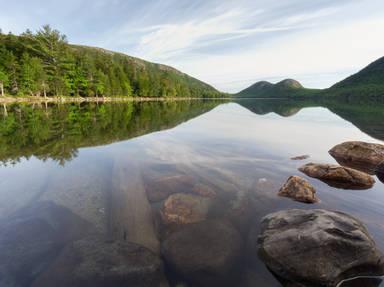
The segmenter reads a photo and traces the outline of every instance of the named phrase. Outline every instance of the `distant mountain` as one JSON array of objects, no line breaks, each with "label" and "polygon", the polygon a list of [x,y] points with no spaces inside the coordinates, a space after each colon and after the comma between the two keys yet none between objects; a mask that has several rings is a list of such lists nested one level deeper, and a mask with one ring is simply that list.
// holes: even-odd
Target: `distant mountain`
[{"label": "distant mountain", "polygon": [[376,97],[384,98],[384,56],[369,65],[364,69],[327,89],[308,89],[303,87],[298,81],[290,79],[284,80],[275,84],[264,81],[258,82],[234,95],[235,97],[252,98],[289,98],[299,96],[308,96],[312,97],[316,96],[327,97],[343,96],[352,98],[369,97]]},{"label": "distant mountain", "polygon": [[348,96],[359,95],[380,96],[384,96],[384,56],[370,64],[366,67],[357,73],[349,77],[344,80],[337,83],[330,88],[324,91],[327,93],[333,95],[343,95]]},{"label": "distant mountain", "polygon": [[291,79],[286,79],[274,84],[266,81],[262,81],[258,82],[236,94],[235,96],[240,97],[245,97],[266,98],[282,98],[289,97],[295,95],[304,95],[314,90],[305,89],[298,81]]}]

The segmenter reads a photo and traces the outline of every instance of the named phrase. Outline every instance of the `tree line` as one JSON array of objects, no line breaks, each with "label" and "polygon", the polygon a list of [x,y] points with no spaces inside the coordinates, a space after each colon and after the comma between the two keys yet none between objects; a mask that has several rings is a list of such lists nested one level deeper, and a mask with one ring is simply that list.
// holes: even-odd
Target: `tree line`
[{"label": "tree line", "polygon": [[96,48],[72,45],[68,44],[66,36],[47,25],[34,33],[29,30],[18,36],[11,34],[4,34],[0,32],[0,94],[14,96],[42,96],[46,97],[59,96],[90,97],[174,97],[213,97],[220,96],[219,92],[212,87],[200,81],[169,67],[144,61],[133,57]]}]

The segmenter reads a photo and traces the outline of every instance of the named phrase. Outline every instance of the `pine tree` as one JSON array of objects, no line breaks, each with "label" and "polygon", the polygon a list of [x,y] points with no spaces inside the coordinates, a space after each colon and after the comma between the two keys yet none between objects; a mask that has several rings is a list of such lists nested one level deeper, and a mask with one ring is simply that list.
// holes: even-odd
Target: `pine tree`
[{"label": "pine tree", "polygon": [[8,52],[6,56],[4,65],[6,68],[7,75],[8,79],[8,85],[9,89],[12,94],[17,94],[19,90],[18,81],[18,72],[19,66],[15,56],[14,56],[13,52]]},{"label": "pine tree", "polygon": [[35,89],[34,73],[29,54],[25,53],[23,53],[21,61],[21,75],[20,79],[21,81],[21,91],[24,95],[24,93],[33,95],[33,92]]},{"label": "pine tree", "polygon": [[95,91],[95,95],[96,97],[105,95],[106,88],[108,80],[106,75],[100,70],[98,70],[95,76],[94,87]]},{"label": "pine tree", "polygon": [[4,91],[5,87],[8,83],[8,77],[6,73],[4,73],[6,72],[0,69],[0,92],[2,97],[6,96]]},{"label": "pine tree", "polygon": [[49,25],[45,25],[42,29],[38,31],[35,37],[37,46],[36,50],[38,50],[41,57],[42,57],[49,84],[49,86],[54,94],[54,95],[58,96],[63,90],[65,86],[63,79],[62,70],[65,63],[63,60],[66,53],[66,36],[61,34],[59,31],[52,29]]}]

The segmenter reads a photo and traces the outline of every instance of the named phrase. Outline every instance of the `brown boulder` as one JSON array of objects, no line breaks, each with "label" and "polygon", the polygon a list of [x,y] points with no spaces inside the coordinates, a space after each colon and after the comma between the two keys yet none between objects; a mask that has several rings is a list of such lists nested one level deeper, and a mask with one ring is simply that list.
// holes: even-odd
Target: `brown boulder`
[{"label": "brown boulder", "polygon": [[334,187],[348,189],[366,189],[370,188],[374,185],[375,181],[371,176],[363,172],[353,169],[336,165],[308,163],[299,168],[300,171],[311,177],[319,179],[323,181],[329,185]]},{"label": "brown boulder", "polygon": [[280,190],[278,194],[280,196],[292,198],[293,200],[302,202],[307,203],[315,203],[319,201],[315,195],[316,191],[312,185],[306,180],[298,176],[290,176],[287,181]]},{"label": "brown boulder", "polygon": [[198,184],[194,185],[192,192],[198,195],[205,197],[212,198],[216,197],[217,194],[215,190],[213,190],[210,186],[200,183],[196,183]]},{"label": "brown boulder", "polygon": [[186,224],[199,222],[205,220],[207,216],[211,203],[211,199],[191,194],[177,193],[169,196],[165,202],[161,211],[162,219],[165,224]]},{"label": "brown boulder", "polygon": [[143,177],[146,191],[149,202],[157,202],[161,201],[165,199],[172,194],[176,193],[185,192],[192,192],[195,185],[195,179],[190,176],[182,174],[178,174],[176,175],[168,176],[157,178],[149,178],[146,176]]},{"label": "brown boulder", "polygon": [[378,144],[355,141],[345,142],[334,147],[329,151],[330,155],[331,155],[342,165],[354,168],[373,174],[376,168],[380,163],[384,161],[384,145]]}]

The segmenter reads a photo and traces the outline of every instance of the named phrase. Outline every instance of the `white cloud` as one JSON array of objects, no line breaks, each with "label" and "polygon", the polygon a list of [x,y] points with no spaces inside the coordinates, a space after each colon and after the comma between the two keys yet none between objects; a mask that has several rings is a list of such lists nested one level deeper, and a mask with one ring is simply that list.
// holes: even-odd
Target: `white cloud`
[{"label": "white cloud", "polygon": [[140,1],[134,0],[85,0],[79,1],[27,0],[13,1],[0,0],[0,26],[5,31],[11,30],[15,33],[23,32],[27,28],[34,30],[43,24],[49,23],[66,34],[73,43],[98,46],[122,52],[156,62],[168,64],[211,84],[224,91],[236,91],[258,80],[267,80],[276,81],[288,77],[296,78],[311,87],[325,87],[355,71],[384,54],[384,0],[318,0],[314,1],[298,0],[273,1],[269,0],[197,0],[193,1],[165,0]]},{"label": "white cloud", "polygon": [[[325,87],[360,69],[376,59],[384,55],[384,38],[379,36],[384,34],[384,19],[373,19],[355,22],[336,27],[329,27],[325,29],[317,29],[305,30],[292,35],[283,36],[270,41],[267,47],[250,49],[240,54],[233,54],[216,56],[214,55],[200,60],[198,55],[186,61],[182,61],[175,63],[179,68],[211,83],[220,89],[234,91],[240,89],[257,80],[266,79],[278,80],[289,77],[296,77],[305,84],[310,83],[312,87]],[[249,82],[244,82],[244,79],[249,79]],[[318,76],[320,81],[315,81]]]},{"label": "white cloud", "polygon": [[[140,40],[137,50],[139,55],[145,58],[152,60],[157,59],[157,60],[166,59],[172,56],[177,51],[195,46],[198,41],[205,37],[212,36],[225,35],[233,33],[240,33],[239,28],[240,24],[238,20],[247,15],[243,9],[237,9],[209,19],[200,21],[191,21],[180,24],[171,24],[159,26],[148,27],[149,32],[143,35]],[[245,34],[247,31],[243,31]]]},{"label": "white cloud", "polygon": [[251,12],[243,8],[237,8],[223,14],[207,19],[190,21],[182,23],[162,25],[140,28],[137,31],[143,32],[137,48],[137,55],[144,58],[157,61],[166,60],[177,57],[183,57],[183,50],[188,49],[193,49],[231,40],[242,38],[256,34],[293,30],[307,28],[312,25],[308,21],[323,17],[334,13],[339,9],[335,8],[327,8],[305,14],[300,14],[280,19],[274,23],[265,23],[249,28],[243,27],[265,11],[261,9]]}]

